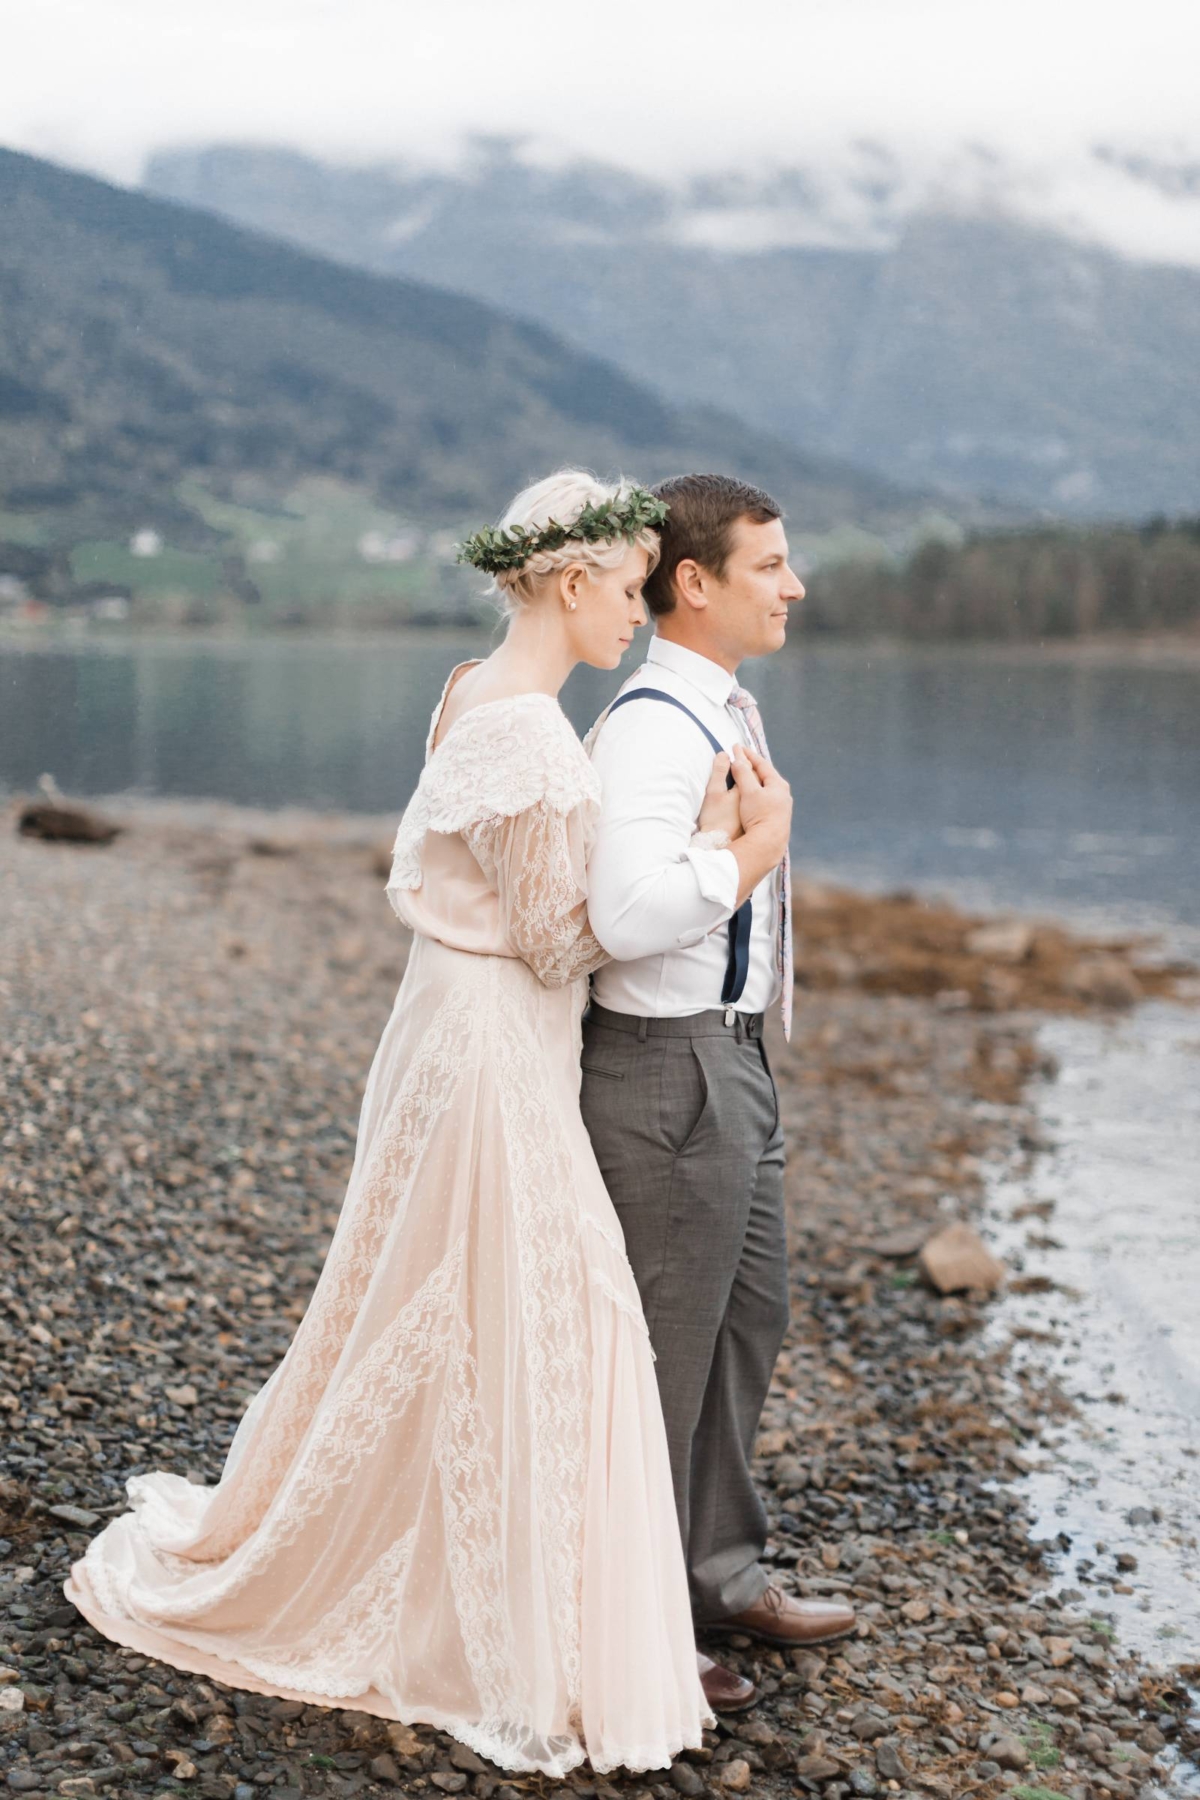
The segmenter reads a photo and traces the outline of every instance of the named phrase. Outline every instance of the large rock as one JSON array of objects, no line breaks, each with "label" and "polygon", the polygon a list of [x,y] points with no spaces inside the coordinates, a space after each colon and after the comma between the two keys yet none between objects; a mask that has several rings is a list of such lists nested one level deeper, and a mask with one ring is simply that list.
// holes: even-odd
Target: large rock
[{"label": "large rock", "polygon": [[1132,1008],[1143,996],[1143,989],[1135,973],[1123,961],[1112,955],[1095,955],[1079,959],[1067,977],[1067,986],[1078,998],[1092,1004],[1117,1009]]},{"label": "large rock", "polygon": [[1020,921],[1000,921],[973,928],[965,937],[965,947],[971,954],[1004,962],[1020,962],[1028,957],[1033,947],[1034,935],[1032,927]]},{"label": "large rock", "polygon": [[947,1294],[972,1289],[992,1293],[1002,1285],[1006,1272],[1003,1264],[992,1255],[974,1229],[962,1222],[955,1222],[929,1238],[920,1251],[920,1266],[927,1279],[940,1293]]}]

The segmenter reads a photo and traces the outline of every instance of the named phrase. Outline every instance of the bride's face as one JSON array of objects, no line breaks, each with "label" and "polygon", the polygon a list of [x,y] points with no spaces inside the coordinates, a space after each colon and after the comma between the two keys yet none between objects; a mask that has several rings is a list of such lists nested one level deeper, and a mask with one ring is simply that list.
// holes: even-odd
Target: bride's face
[{"label": "bride's face", "polygon": [[637,546],[629,546],[619,566],[607,569],[584,568],[581,564],[564,572],[564,614],[570,646],[577,660],[602,669],[616,669],[637,628],[648,622],[641,589],[648,573],[648,552]]}]

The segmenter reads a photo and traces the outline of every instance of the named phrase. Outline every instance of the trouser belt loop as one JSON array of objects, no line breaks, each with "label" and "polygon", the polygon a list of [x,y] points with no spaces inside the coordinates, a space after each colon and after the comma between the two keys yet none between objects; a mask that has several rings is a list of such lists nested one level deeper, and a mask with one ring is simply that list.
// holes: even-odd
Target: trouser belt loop
[{"label": "trouser belt loop", "polygon": [[646,1043],[650,1020],[646,1017],[642,1017],[639,1019],[637,1036],[640,1043]]},{"label": "trouser belt loop", "polygon": [[736,1041],[740,1043],[755,1040],[762,1035],[762,1015],[737,1012],[734,1018],[734,1022]]}]

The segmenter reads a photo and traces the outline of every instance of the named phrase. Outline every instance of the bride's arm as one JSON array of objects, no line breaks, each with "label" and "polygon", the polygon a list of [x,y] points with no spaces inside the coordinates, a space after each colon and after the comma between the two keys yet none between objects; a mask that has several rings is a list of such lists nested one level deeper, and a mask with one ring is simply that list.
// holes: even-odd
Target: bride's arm
[{"label": "bride's arm", "polygon": [[483,819],[465,828],[463,835],[477,861],[495,885],[510,942],[546,987],[561,987],[610,960],[589,927],[586,903],[587,827],[582,807],[565,812],[543,799],[516,816]]}]

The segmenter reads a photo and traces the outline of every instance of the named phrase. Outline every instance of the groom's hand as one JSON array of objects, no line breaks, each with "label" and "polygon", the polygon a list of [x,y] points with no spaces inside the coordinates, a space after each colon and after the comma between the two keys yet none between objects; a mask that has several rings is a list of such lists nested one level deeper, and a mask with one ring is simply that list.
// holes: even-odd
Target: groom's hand
[{"label": "groom's hand", "polygon": [[755,829],[769,835],[771,843],[777,845],[780,861],[788,844],[792,813],[792,799],[789,785],[767,756],[738,745],[734,751],[732,769],[739,796],[741,821],[745,832]]},{"label": "groom's hand", "polygon": [[738,794],[743,835],[729,846],[738,863],[740,876],[737,903],[739,907],[759,883],[779,865],[788,847],[792,814],[792,799],[789,785],[766,756],[738,745],[733,753],[732,770]]}]

